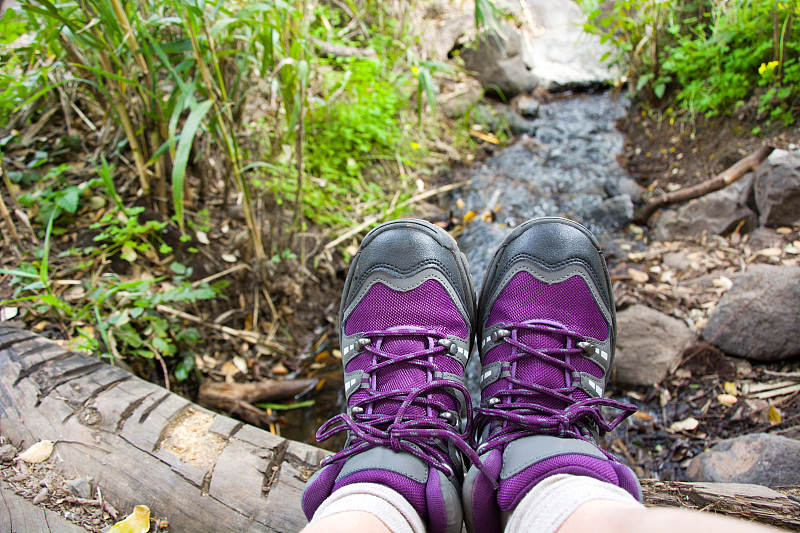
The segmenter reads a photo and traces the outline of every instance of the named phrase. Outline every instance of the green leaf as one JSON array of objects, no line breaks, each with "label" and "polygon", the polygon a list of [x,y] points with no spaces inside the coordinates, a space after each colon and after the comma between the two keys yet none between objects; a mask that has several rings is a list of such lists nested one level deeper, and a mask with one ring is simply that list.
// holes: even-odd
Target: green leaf
[{"label": "green leaf", "polygon": [[167,354],[171,353],[171,346],[164,338],[160,337],[155,337],[152,341],[153,347],[157,349],[161,354]]},{"label": "green leaf", "polygon": [[292,404],[261,403],[255,404],[262,409],[283,410],[289,410],[308,407],[314,405],[315,401],[313,400],[306,400],[308,401],[299,402]]},{"label": "green leaf", "polygon": [[172,184],[173,202],[176,216],[181,232],[184,228],[184,185],[186,168],[191,149],[196,133],[200,126],[202,120],[213,104],[212,100],[207,100],[198,104],[193,101],[192,109],[182,129],[176,152],[172,175]]},{"label": "green leaf", "polygon": [[72,186],[65,189],[55,198],[55,203],[64,210],[72,214],[76,213],[78,207],[79,199],[81,191],[76,187]]}]

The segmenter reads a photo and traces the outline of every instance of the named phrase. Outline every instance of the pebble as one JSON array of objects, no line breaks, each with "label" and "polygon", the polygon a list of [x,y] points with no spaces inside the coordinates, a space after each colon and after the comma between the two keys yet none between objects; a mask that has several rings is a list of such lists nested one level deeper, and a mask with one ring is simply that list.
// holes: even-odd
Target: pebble
[{"label": "pebble", "polygon": [[68,481],[68,484],[70,492],[77,497],[87,499],[91,498],[92,489],[89,483],[86,479],[81,477],[82,478],[76,478]]},{"label": "pebble", "polygon": [[0,462],[6,463],[13,461],[17,453],[17,451],[15,447],[9,444],[4,445],[0,446]]}]

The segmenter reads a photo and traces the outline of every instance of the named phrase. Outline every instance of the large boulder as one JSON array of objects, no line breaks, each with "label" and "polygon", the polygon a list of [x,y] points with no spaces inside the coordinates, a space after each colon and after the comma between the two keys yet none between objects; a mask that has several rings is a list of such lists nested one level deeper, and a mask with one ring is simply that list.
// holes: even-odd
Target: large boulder
[{"label": "large boulder", "polygon": [[791,485],[800,483],[800,441],[777,435],[761,433],[742,436],[722,441],[711,448],[692,459],[687,469],[686,474],[690,481],[703,481],[733,483],[746,483],[773,486]]},{"label": "large boulder", "polygon": [[665,378],[670,367],[694,341],[696,336],[688,326],[682,321],[643,305],[637,304],[623,310],[617,316],[618,335],[614,369],[614,381],[622,385],[645,386],[660,382]]},{"label": "large boulder", "polygon": [[603,83],[615,77],[609,70],[607,64],[601,61],[603,54],[611,50],[609,46],[601,44],[599,36],[585,33],[582,28],[585,18],[580,8],[574,0],[527,0],[521,3],[523,11],[518,16],[527,23],[521,28],[525,38],[523,42],[522,55],[524,62],[543,87],[548,90],[589,87]]},{"label": "large boulder", "polygon": [[752,174],[741,179],[722,189],[687,202],[675,209],[663,210],[653,232],[653,239],[664,241],[671,241],[678,237],[694,237],[706,232],[711,235],[724,234],[735,230],[740,223],[745,222],[744,230],[748,231],[757,225],[757,216],[747,205],[753,181]]},{"label": "large boulder", "polygon": [[500,36],[483,34],[474,48],[465,48],[461,53],[467,69],[476,73],[477,77],[487,92],[497,94],[508,100],[521,93],[530,91],[539,85],[538,79],[533,75],[524,62],[521,54],[522,46],[522,37],[518,30],[507,25],[502,25]]},{"label": "large boulder", "polygon": [[773,151],[767,159],[757,168],[754,186],[756,205],[759,212],[761,225],[772,227],[789,226],[800,220],[800,150],[790,151],[777,149]]},{"label": "large boulder", "polygon": [[800,266],[752,265],[746,273],[734,277],[732,286],[723,296],[711,314],[702,336],[727,354],[764,362],[781,360],[800,355]]}]

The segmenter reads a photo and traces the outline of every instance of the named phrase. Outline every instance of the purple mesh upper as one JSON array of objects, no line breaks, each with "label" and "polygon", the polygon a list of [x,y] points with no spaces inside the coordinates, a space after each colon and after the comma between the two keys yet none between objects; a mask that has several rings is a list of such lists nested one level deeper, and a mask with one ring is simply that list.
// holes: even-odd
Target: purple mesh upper
[{"label": "purple mesh upper", "polygon": [[427,510],[425,488],[425,484],[417,482],[394,472],[377,469],[367,470],[354,473],[343,478],[334,484],[332,492],[337,490],[342,487],[354,483],[375,483],[389,487],[403,495],[423,517],[427,515]]},{"label": "purple mesh upper", "polygon": [[[427,280],[418,287],[405,292],[397,291],[380,282],[370,287],[366,295],[347,318],[345,325],[345,334],[383,330],[410,325],[422,327],[447,335],[451,335],[466,339],[469,334],[468,325],[446,291],[437,280]],[[380,392],[392,390],[412,390],[429,379],[429,371],[412,363],[394,365],[390,368],[380,372],[374,381],[374,390]],[[432,347],[427,345],[428,339],[421,336],[408,336],[379,342],[376,347],[382,351],[398,354],[409,353]],[[431,359],[439,371],[463,376],[463,370],[457,361],[444,355],[436,355]],[[375,365],[375,357],[369,353],[362,353],[351,360],[346,367],[347,373],[361,369],[367,372]],[[373,407],[376,414],[393,414],[402,402],[398,400],[386,400]],[[445,404],[450,411],[456,409],[456,403],[451,396],[442,393],[429,395],[431,399]],[[408,414],[433,416],[432,410],[426,413],[424,408],[414,405]],[[360,400],[368,396],[368,391],[358,391],[351,398],[351,402]]]}]

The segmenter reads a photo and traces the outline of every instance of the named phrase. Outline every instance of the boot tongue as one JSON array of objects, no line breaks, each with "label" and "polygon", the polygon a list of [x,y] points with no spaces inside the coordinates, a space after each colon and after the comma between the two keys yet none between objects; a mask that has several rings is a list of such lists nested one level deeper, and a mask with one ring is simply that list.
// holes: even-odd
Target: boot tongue
[{"label": "boot tongue", "polygon": [[[516,361],[516,378],[527,383],[535,383],[551,389],[560,389],[568,386],[566,369],[551,363],[536,355],[527,355]],[[571,342],[567,336],[553,331],[535,331],[525,328],[517,328],[511,333],[517,341],[533,350],[543,351],[565,349]],[[565,402],[543,394],[537,394],[532,397],[516,397],[515,401],[524,401],[528,403],[535,403],[554,409],[561,410],[568,406]],[[541,326],[554,329],[567,330],[563,325],[552,321],[531,320],[523,323],[532,326]],[[548,354],[552,357],[563,360],[565,356],[556,354]]]},{"label": "boot tongue", "polygon": [[[375,389],[378,393],[417,388],[428,381],[427,370],[410,362],[402,362],[393,364],[376,372],[373,377]],[[409,333],[402,336],[387,336],[377,340],[376,347],[379,351],[396,355],[407,355],[411,353],[419,352],[432,348],[430,338],[413,328],[397,326],[385,330],[389,332],[398,332],[409,331]],[[377,402],[373,405],[373,412],[377,414],[395,414],[402,403],[402,399],[390,399]],[[423,416],[427,413],[424,407],[413,405],[405,412],[409,415],[416,416]]]}]

